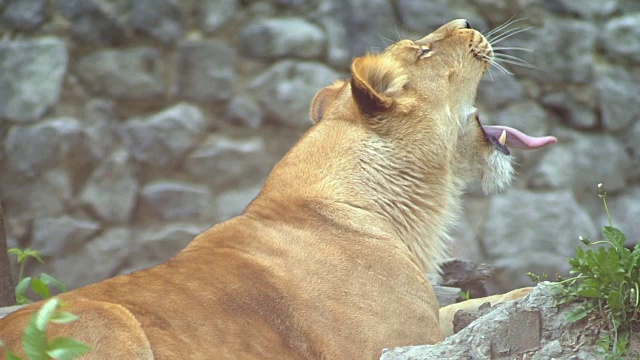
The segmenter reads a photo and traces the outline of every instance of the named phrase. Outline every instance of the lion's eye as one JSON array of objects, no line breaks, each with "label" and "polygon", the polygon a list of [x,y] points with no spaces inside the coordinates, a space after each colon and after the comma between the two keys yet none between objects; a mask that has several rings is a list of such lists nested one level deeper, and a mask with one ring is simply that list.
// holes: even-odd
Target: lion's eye
[{"label": "lion's eye", "polygon": [[425,46],[423,46],[422,49],[420,56],[420,58],[424,58],[430,56],[431,54],[431,49]]}]

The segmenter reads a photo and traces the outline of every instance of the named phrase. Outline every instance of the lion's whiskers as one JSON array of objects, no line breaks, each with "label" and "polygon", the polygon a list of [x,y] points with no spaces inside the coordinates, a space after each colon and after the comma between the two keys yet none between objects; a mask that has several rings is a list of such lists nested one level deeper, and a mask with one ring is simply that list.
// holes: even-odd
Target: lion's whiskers
[{"label": "lion's whiskers", "polygon": [[534,65],[522,59],[512,55],[501,53],[494,53],[494,60],[498,61],[499,62],[511,64],[520,66],[533,69],[537,69],[538,68]]},{"label": "lion's whiskers", "polygon": [[517,34],[530,30],[534,28],[534,26],[528,26],[530,27],[522,28],[515,28],[507,30],[506,32],[500,35],[495,39],[494,39],[489,42],[493,45],[497,44]]},{"label": "lion's whiskers", "polygon": [[485,34],[485,37],[489,40],[495,34],[512,25],[525,19],[527,19],[524,17],[516,19],[513,19],[513,15],[508,21],[490,31]]},{"label": "lion's whiskers", "polygon": [[521,51],[530,52],[530,53],[534,52],[532,49],[520,47],[493,47],[493,50],[496,51],[512,51],[510,50],[517,51]]},{"label": "lion's whiskers", "polygon": [[495,80],[491,71],[491,69],[489,66],[488,71],[488,72],[492,82],[496,81]]},{"label": "lion's whiskers", "polygon": [[513,75],[513,73],[506,68],[505,64],[514,65],[529,68],[536,69],[536,67],[525,60],[514,55],[506,54],[500,51],[516,51],[533,52],[533,50],[526,48],[514,46],[494,46],[499,43],[516,35],[534,28],[533,26],[523,27],[510,27],[515,24],[524,20],[524,17],[515,19],[512,18],[488,32],[484,36],[491,45],[494,52],[492,57],[484,56],[483,57],[490,65],[494,66],[504,74]]},{"label": "lion's whiskers", "polygon": [[481,57],[486,60],[489,64],[495,67],[504,74],[510,75],[514,74],[511,72],[502,65],[495,59],[497,58],[492,58],[488,56],[483,54]]}]

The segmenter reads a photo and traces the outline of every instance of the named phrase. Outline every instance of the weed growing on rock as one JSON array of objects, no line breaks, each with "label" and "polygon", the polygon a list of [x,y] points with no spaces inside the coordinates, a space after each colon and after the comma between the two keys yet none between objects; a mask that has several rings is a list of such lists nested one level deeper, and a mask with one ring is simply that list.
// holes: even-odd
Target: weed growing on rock
[{"label": "weed growing on rock", "polygon": [[[603,186],[598,184],[598,196],[602,199],[609,222],[609,226],[604,226],[602,232],[604,240],[596,241],[580,236],[579,240],[587,246],[598,246],[593,249],[576,248],[576,256],[568,259],[573,277],[549,284],[557,287],[557,305],[579,301],[583,303],[568,314],[566,321],[574,322],[584,318],[591,313],[597,313],[608,325],[609,335],[600,339],[596,344],[608,360],[622,359],[627,350],[630,331],[640,323],[640,243],[632,251],[625,247],[626,237],[620,230],[614,227],[606,200],[606,192]],[[541,278],[533,275],[534,281]]]},{"label": "weed growing on rock", "polygon": [[63,292],[67,290],[65,285],[50,275],[42,273],[34,277],[24,277],[24,272],[27,261],[31,258],[33,258],[42,263],[43,262],[38,251],[28,248],[27,249],[11,248],[8,253],[17,257],[17,262],[19,266],[18,283],[15,290],[16,300],[17,304],[26,304],[32,302],[26,295],[28,289],[31,288],[32,291],[43,299],[47,299],[51,297],[51,293],[50,289],[55,288]]}]

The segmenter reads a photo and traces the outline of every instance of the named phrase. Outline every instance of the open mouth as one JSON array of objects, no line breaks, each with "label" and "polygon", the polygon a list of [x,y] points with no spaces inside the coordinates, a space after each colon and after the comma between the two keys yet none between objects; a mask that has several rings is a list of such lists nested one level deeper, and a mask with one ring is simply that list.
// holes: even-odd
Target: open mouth
[{"label": "open mouth", "polygon": [[557,143],[557,139],[552,136],[548,136],[536,137],[528,135],[516,129],[506,126],[481,126],[489,141],[495,145],[498,150],[508,155],[509,155],[508,147],[517,149],[530,150],[537,149],[549,145]]}]

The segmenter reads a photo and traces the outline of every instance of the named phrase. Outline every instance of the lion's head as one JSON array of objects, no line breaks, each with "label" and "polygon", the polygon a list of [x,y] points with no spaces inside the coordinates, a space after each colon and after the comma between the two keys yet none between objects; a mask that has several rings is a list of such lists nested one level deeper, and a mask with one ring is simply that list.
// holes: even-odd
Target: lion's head
[{"label": "lion's head", "polygon": [[487,194],[502,189],[510,183],[513,172],[509,147],[530,149],[556,142],[553,137],[533,138],[509,127],[482,126],[474,103],[479,81],[494,61],[494,49],[481,33],[473,29],[466,20],[454,20],[419,40],[402,40],[388,47],[380,54],[356,58],[352,63],[350,80],[337,82],[321,90],[313,100],[310,115],[315,125],[300,143],[315,143],[316,151],[329,153],[299,158],[295,149],[282,162],[295,162],[314,167],[315,171],[303,171],[308,189],[321,188],[325,198],[328,192],[335,198],[378,213],[393,224],[395,233],[409,246],[425,270],[434,270],[446,253],[447,230],[458,212],[461,194],[469,180],[479,177]]}]

